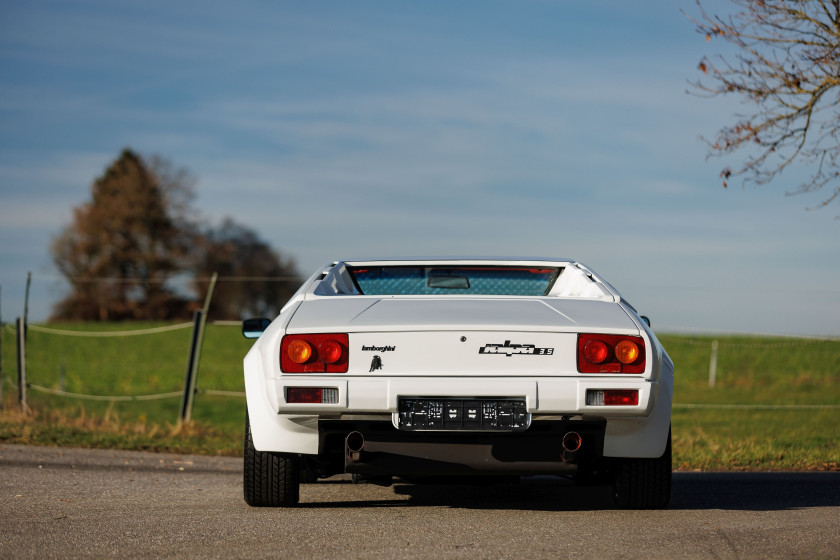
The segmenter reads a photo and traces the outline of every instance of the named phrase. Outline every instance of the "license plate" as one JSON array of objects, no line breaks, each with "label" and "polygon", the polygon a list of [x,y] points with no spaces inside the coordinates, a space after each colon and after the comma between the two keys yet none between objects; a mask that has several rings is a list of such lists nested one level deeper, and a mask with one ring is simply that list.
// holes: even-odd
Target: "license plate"
[{"label": "license plate", "polygon": [[477,398],[473,399],[457,398],[399,398],[399,418],[398,427],[402,430],[471,431],[523,431],[528,428],[530,417],[527,413],[524,400],[514,399],[499,399]]}]

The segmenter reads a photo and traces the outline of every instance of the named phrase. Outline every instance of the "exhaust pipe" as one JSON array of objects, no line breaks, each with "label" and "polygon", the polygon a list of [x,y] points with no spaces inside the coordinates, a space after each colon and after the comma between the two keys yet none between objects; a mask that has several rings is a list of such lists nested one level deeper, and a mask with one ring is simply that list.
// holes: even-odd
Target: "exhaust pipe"
[{"label": "exhaust pipe", "polygon": [[567,432],[562,439],[562,447],[563,449],[562,458],[564,462],[572,462],[576,459],[577,453],[582,446],[582,437],[576,432]]},{"label": "exhaust pipe", "polygon": [[365,439],[362,433],[358,431],[353,431],[348,434],[345,439],[345,455],[350,462],[359,460],[361,452],[364,448],[365,444]]}]

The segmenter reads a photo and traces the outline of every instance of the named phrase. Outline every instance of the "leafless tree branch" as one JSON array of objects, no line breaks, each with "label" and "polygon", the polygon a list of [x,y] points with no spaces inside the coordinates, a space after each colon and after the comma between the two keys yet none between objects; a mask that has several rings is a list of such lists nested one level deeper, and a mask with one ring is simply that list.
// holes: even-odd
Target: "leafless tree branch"
[{"label": "leafless tree branch", "polygon": [[707,41],[722,40],[737,48],[737,55],[728,59],[724,56],[704,57],[698,67],[705,77],[691,83],[691,92],[703,96],[735,95],[742,98],[752,110],[745,114],[734,116],[734,123],[722,127],[708,144],[710,156],[721,156],[739,152],[747,154],[741,167],[722,169],[721,176],[725,188],[731,177],[741,176],[743,180],[765,185],[795,162],[809,167],[812,175],[791,194],[828,189],[829,193],[819,206],[826,206],[840,197],[840,73],[840,0],[732,0],[738,11],[726,17],[708,14],[697,0],[698,16],[688,16]]}]

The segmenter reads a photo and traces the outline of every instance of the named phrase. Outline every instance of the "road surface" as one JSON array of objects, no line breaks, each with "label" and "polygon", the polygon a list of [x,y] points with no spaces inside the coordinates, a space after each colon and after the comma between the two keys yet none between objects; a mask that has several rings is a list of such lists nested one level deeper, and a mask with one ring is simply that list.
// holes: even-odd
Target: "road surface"
[{"label": "road surface", "polygon": [[371,558],[520,558],[840,558],[840,473],[675,473],[671,507],[663,511],[612,511],[608,488],[578,488],[565,480],[548,477],[525,479],[519,484],[489,487],[396,484],[390,488],[352,484],[344,477],[301,486],[301,507],[285,509],[250,509],[242,500],[241,459],[155,453],[0,445],[0,558]]}]

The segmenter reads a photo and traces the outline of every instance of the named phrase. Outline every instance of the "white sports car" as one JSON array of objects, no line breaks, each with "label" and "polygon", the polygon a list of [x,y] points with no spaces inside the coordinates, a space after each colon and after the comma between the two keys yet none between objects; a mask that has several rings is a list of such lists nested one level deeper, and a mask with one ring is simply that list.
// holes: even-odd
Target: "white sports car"
[{"label": "white sports car", "polygon": [[618,508],[664,508],[669,503],[671,480],[670,420],[673,388],[673,364],[647,323],[612,286],[579,261],[560,259],[375,259],[336,261],[310,277],[274,319],[248,319],[243,324],[243,335],[258,339],[244,360],[247,407],[244,458],[244,496],[251,506],[291,506],[298,503],[300,482],[350,472],[356,481],[390,484],[394,476],[416,481],[430,477],[569,475],[582,482],[611,481]]}]

